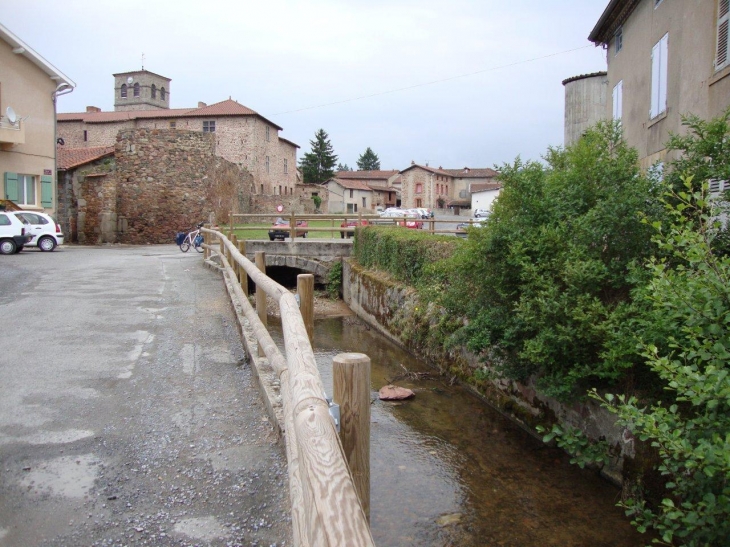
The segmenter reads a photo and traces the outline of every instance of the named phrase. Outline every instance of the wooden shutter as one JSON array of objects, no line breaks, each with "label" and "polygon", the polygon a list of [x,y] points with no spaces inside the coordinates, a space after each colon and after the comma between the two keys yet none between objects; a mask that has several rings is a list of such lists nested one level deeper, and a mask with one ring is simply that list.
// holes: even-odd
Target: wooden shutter
[{"label": "wooden shutter", "polygon": [[728,64],[728,35],[730,16],[730,0],[719,0],[718,4],[717,57],[715,65],[716,71]]},{"label": "wooden shutter", "polygon": [[660,41],[656,43],[652,50],[651,96],[650,114],[650,118],[653,118],[666,110],[667,96],[667,87],[668,79],[667,75],[668,65],[668,34],[665,34]]},{"label": "wooden shutter", "polygon": [[613,91],[613,120],[621,120],[622,114],[622,87],[623,81],[621,80],[614,86]]},{"label": "wooden shutter", "polygon": [[53,177],[48,175],[41,176],[41,205],[45,208],[51,208],[53,204],[53,190],[52,186],[53,182]]},{"label": "wooden shutter", "polygon": [[5,172],[4,177],[4,199],[7,199],[17,203],[19,200],[18,175],[17,173]]}]

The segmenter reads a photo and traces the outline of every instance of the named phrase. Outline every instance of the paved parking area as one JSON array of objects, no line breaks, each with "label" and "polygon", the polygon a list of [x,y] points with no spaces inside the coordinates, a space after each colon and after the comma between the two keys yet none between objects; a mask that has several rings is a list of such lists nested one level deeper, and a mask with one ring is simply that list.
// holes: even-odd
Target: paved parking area
[{"label": "paved parking area", "polygon": [[153,246],[62,247],[51,253],[28,250],[13,256],[0,256],[0,499],[0,547],[106,545],[291,545],[285,453],[269,424],[242,350],[220,275],[204,267],[199,253],[182,253],[173,245]]}]

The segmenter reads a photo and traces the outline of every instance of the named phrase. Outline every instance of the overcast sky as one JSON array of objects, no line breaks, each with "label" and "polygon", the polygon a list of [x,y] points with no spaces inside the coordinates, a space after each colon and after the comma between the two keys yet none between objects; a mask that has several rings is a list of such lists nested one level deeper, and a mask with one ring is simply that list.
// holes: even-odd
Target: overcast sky
[{"label": "overcast sky", "polygon": [[171,108],[196,107],[199,100],[211,104],[231,97],[284,128],[280,135],[301,145],[298,157],[309,150],[315,131],[323,127],[341,161],[354,168],[359,155],[369,146],[379,155],[382,169],[405,169],[411,161],[449,168],[492,167],[515,159],[538,159],[550,145],[563,145],[564,89],[562,79],[605,69],[605,52],[586,40],[609,0],[218,0],[63,0],[0,0],[0,22],[78,85],[73,93],[59,98],[59,112],[83,112],[88,104],[113,111],[113,73],[140,70],[144,52],[144,68],[172,79],[170,87]]}]

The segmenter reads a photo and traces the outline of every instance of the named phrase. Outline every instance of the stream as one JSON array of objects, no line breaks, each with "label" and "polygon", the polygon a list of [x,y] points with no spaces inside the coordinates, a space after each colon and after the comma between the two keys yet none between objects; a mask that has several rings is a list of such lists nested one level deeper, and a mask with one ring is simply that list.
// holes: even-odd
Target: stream
[{"label": "stream", "polygon": [[[372,360],[371,453],[371,530],[378,547],[432,546],[577,547],[634,547],[648,544],[651,539],[636,532],[617,504],[621,491],[592,472],[571,465],[566,454],[535,439],[468,390],[434,373],[434,369],[388,340],[353,316],[315,320],[314,352],[327,394],[332,395],[332,358],[342,352],[361,352]],[[415,398],[402,402],[379,401],[377,391],[405,372],[403,366],[410,372],[433,373],[394,382],[415,392]],[[278,318],[269,317],[269,329],[280,347],[283,342]]]}]

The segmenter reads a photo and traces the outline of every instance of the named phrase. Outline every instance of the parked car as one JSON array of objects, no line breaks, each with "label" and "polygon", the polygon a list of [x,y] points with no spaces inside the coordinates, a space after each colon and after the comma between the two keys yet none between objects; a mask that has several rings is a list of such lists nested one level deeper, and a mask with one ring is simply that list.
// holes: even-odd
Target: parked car
[{"label": "parked car", "polygon": [[[289,237],[290,231],[289,221],[282,218],[277,218],[268,233],[270,241],[279,240],[283,240],[288,237]],[[299,237],[306,238],[308,223],[302,220],[296,222],[295,237]]]},{"label": "parked car", "polygon": [[477,218],[484,218],[488,217],[491,213],[490,209],[478,208],[474,210],[474,217]]},{"label": "parked car", "polygon": [[398,221],[398,225],[413,229],[422,229],[423,225],[422,219],[418,213],[413,211],[405,211],[399,216],[406,217],[405,220]]},{"label": "parked car", "polygon": [[38,247],[41,251],[48,252],[53,251],[57,245],[62,245],[64,242],[64,235],[59,224],[48,214],[37,212],[24,211],[10,213],[27,222],[29,228],[25,232],[32,234],[32,239],[24,245],[31,247]]},{"label": "parked car", "polygon": [[29,233],[29,225],[9,212],[0,212],[0,254],[13,254],[21,251],[25,245],[32,237]]},{"label": "parked car", "polygon": [[[355,219],[351,220],[346,220],[341,223],[340,227],[342,228],[362,226],[368,226],[369,222],[363,219],[359,221]],[[350,238],[354,236],[354,231],[346,231],[348,232],[341,231],[341,238]]]},{"label": "parked car", "polygon": [[481,227],[484,220],[483,218],[474,218],[470,220],[471,221],[458,223],[456,227],[457,232],[455,235],[458,237],[467,237],[468,233],[466,232],[469,227]]},{"label": "parked car", "polygon": [[434,217],[434,213],[429,209],[425,208],[415,208],[414,211],[415,211],[419,214],[422,219],[427,219],[432,218]]}]

